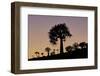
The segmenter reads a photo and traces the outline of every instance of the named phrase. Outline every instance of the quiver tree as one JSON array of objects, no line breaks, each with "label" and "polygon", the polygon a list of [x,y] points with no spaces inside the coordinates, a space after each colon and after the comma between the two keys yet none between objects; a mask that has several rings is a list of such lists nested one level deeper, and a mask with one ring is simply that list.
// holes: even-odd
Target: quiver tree
[{"label": "quiver tree", "polygon": [[79,45],[76,41],[73,45],[74,49],[77,50],[79,46]]},{"label": "quiver tree", "polygon": [[35,53],[38,58],[39,56],[39,52],[36,51]]},{"label": "quiver tree", "polygon": [[81,49],[89,47],[87,46],[89,45],[85,42],[82,42],[78,45],[82,48]]},{"label": "quiver tree", "polygon": [[68,46],[66,47],[65,48],[67,52],[72,52],[73,47],[72,46]]},{"label": "quiver tree", "polygon": [[41,53],[42,56],[44,56],[44,53]]},{"label": "quiver tree", "polygon": [[51,49],[48,47],[46,47],[45,50],[48,54],[48,57]]},{"label": "quiver tree", "polygon": [[57,44],[55,43],[59,40],[57,39],[60,39],[60,54],[64,53],[63,52],[63,42],[65,41],[66,37],[71,37],[72,35],[69,30],[65,23],[61,23],[63,24],[58,24],[54,26],[50,29],[49,35],[50,41],[52,44]]}]

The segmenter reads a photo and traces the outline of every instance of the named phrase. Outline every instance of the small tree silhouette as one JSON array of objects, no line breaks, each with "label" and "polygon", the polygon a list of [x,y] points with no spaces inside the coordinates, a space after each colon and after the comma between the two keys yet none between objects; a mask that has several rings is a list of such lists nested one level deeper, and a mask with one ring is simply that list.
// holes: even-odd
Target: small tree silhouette
[{"label": "small tree silhouette", "polygon": [[41,53],[42,56],[44,56],[44,53]]},{"label": "small tree silhouette", "polygon": [[59,53],[59,49],[56,49],[57,55]]},{"label": "small tree silhouette", "polygon": [[82,42],[78,45],[82,48],[80,49],[87,48],[87,43],[86,42]]},{"label": "small tree silhouette", "polygon": [[76,41],[73,45],[73,46],[75,49],[76,50],[77,50],[79,45]]},{"label": "small tree silhouette", "polygon": [[50,29],[49,35],[50,41],[52,44],[56,44],[56,42],[58,41],[58,37],[60,40],[60,54],[63,53],[63,41],[65,41],[66,36],[69,37],[71,37],[72,36],[68,28],[65,23],[61,24],[56,25]]},{"label": "small tree silhouette", "polygon": [[46,47],[45,50],[48,54],[49,57],[49,53],[51,49],[48,47]]},{"label": "small tree silhouette", "polygon": [[36,51],[35,53],[38,58],[39,56],[39,52]]},{"label": "small tree silhouette", "polygon": [[71,52],[73,48],[72,46],[69,46],[65,47],[65,48],[67,52]]},{"label": "small tree silhouette", "polygon": [[54,55],[56,51],[56,50],[57,49],[53,49]]}]

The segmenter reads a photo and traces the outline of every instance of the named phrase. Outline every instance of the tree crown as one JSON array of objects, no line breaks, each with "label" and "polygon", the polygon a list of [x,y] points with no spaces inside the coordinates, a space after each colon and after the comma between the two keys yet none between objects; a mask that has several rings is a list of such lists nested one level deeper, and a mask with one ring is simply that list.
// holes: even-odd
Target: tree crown
[{"label": "tree crown", "polygon": [[49,34],[50,42],[54,44],[56,44],[56,41],[58,41],[58,38],[62,39],[64,42],[66,37],[71,37],[72,35],[69,30],[65,23],[61,23],[63,24],[58,24],[51,28]]}]

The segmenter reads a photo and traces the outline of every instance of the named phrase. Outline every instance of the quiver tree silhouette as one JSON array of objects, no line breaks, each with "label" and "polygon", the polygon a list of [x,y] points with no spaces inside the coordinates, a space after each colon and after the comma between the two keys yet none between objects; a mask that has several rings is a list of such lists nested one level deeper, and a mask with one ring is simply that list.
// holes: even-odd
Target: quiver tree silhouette
[{"label": "quiver tree silhouette", "polygon": [[59,49],[56,49],[57,55],[59,53]]},{"label": "quiver tree silhouette", "polygon": [[71,52],[73,48],[72,46],[69,46],[65,47],[65,48],[67,52]]},{"label": "quiver tree silhouette", "polygon": [[87,43],[86,42],[82,42],[78,45],[82,48],[80,49],[87,48]]},{"label": "quiver tree silhouette", "polygon": [[63,41],[65,41],[66,37],[71,37],[72,35],[69,30],[65,23],[61,23],[63,24],[58,24],[52,27],[50,30],[49,34],[50,42],[55,45],[58,40],[59,37],[60,40],[60,54],[64,53],[63,52]]},{"label": "quiver tree silhouette", "polygon": [[39,52],[36,51],[35,53],[38,58],[39,56]]},{"label": "quiver tree silhouette", "polygon": [[77,50],[79,45],[76,41],[73,45],[74,49]]},{"label": "quiver tree silhouette", "polygon": [[49,57],[49,53],[51,49],[48,47],[46,47],[45,50],[48,54]]},{"label": "quiver tree silhouette", "polygon": [[44,53],[41,53],[42,57],[44,56]]},{"label": "quiver tree silhouette", "polygon": [[56,54],[56,49],[53,49],[54,54]]}]

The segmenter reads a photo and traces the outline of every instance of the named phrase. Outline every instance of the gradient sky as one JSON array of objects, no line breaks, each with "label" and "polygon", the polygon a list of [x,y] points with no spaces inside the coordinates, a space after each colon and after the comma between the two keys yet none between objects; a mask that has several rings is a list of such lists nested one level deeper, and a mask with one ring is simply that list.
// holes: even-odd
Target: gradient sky
[{"label": "gradient sky", "polygon": [[72,34],[72,37],[70,38],[66,38],[66,41],[64,43],[64,49],[65,47],[66,46],[71,45],[76,42],[79,42],[77,43],[85,41],[85,42],[89,41],[87,40],[88,34],[87,36],[88,32],[87,27],[88,18],[86,17],[79,17],[63,16],[56,16],[40,15],[28,15],[28,58],[31,58],[35,56],[34,52],[38,51],[39,52],[41,53],[42,52],[46,55],[48,54],[45,51],[45,47],[50,47],[52,49],[57,49],[58,47],[58,50],[60,45],[58,40],[57,45],[53,46],[49,41],[49,38],[48,33],[52,26],[54,26],[56,24],[62,23],[66,23],[66,25],[69,29],[71,34]]}]

